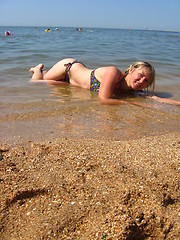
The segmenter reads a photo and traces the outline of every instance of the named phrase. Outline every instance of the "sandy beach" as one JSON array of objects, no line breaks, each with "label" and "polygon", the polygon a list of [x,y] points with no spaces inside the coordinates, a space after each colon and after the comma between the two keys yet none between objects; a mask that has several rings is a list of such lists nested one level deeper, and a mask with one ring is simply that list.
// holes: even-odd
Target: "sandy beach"
[{"label": "sandy beach", "polygon": [[0,235],[2,240],[11,239],[129,239],[178,239],[180,234],[180,208],[179,201],[180,197],[179,182],[180,132],[171,131],[167,133],[141,137],[137,139],[123,140],[115,140],[88,138],[59,138],[43,141],[29,141],[25,143],[13,144],[1,143],[0,149]]},{"label": "sandy beach", "polygon": [[[134,96],[121,96],[128,103],[115,106],[105,105],[99,103],[98,95],[88,90],[70,86],[51,86],[35,83],[29,83],[30,74],[27,69],[40,63],[44,64],[46,71],[50,68],[59,60],[68,57],[72,57],[82,62],[92,70],[102,66],[115,66],[124,71],[135,61],[148,61],[156,68],[156,85],[155,94],[160,97],[171,98],[180,101],[180,74],[179,69],[180,57],[179,32],[166,31],[140,30],[121,29],[109,28],[84,28],[80,34],[74,27],[63,27],[61,22],[58,31],[52,26],[50,33],[45,32],[44,22],[41,27],[15,27],[7,28],[0,25],[0,36],[1,48],[0,61],[1,65],[0,84],[0,240],[45,240],[49,239],[82,240],[101,240],[179,239],[180,233],[180,192],[179,188],[180,150],[180,107],[159,103],[149,98]],[[17,11],[13,10],[6,20],[14,13],[21,12],[22,6],[16,3]],[[31,5],[34,11],[33,3],[26,8],[32,21]],[[13,34],[9,37],[3,36],[8,29]],[[54,5],[51,1],[52,11],[46,10],[52,13],[55,20]],[[22,24],[25,20],[25,14],[19,14],[17,20],[22,16]],[[8,1],[0,1],[11,6]],[[40,5],[40,13],[45,4]],[[139,11],[141,19],[144,11]],[[114,11],[114,5],[109,1],[112,6]]]}]

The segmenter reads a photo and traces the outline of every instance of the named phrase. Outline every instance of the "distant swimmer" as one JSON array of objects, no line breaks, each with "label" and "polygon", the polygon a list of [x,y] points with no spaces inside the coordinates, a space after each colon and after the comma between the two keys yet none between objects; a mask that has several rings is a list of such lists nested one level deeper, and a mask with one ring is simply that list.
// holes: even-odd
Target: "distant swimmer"
[{"label": "distant swimmer", "polygon": [[44,31],[46,32],[51,32],[51,29],[49,28]]},{"label": "distant swimmer", "polygon": [[5,31],[5,36],[10,36],[11,34],[11,32],[9,31]]},{"label": "distant swimmer", "polygon": [[76,31],[82,32],[82,28],[76,28]]}]

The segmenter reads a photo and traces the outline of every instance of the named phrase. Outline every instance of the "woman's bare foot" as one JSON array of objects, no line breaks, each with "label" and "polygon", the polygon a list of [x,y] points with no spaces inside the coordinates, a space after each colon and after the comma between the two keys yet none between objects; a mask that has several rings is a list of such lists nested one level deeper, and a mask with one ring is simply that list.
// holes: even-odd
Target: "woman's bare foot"
[{"label": "woman's bare foot", "polygon": [[43,64],[38,64],[38,65],[29,69],[29,72],[32,72],[32,74],[36,71],[41,71],[42,73],[44,66]]},{"label": "woman's bare foot", "polygon": [[44,65],[42,64],[38,64],[38,65],[34,67],[29,69],[29,73],[30,71],[32,73],[32,77],[31,80],[43,80],[43,74],[44,70],[43,72]]}]

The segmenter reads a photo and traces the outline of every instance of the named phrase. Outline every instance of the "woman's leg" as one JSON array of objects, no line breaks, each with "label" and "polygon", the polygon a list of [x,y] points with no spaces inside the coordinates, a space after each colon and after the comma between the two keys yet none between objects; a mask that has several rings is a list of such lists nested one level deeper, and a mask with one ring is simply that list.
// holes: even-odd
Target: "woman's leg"
[{"label": "woman's leg", "polygon": [[71,58],[68,58],[64,59],[55,64],[46,74],[45,73],[43,79],[46,80],[47,80],[64,81],[65,77],[65,73],[66,67],[65,68],[64,64],[71,63],[75,61],[75,59]]}]

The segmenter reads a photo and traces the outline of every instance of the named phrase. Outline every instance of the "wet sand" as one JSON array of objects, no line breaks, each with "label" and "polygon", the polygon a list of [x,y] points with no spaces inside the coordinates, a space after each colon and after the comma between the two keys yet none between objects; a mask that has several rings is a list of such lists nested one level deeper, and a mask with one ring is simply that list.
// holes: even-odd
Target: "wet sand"
[{"label": "wet sand", "polygon": [[[0,148],[0,229],[1,239],[178,239],[180,232],[180,213],[179,166],[180,146],[179,117],[179,108],[172,108],[171,113],[166,110],[157,108],[147,109],[136,106],[105,106],[98,112],[97,104],[88,106],[92,113],[87,114],[87,105],[79,107],[72,104],[72,108],[66,109],[66,105],[62,110],[52,103],[46,103],[46,110],[42,111],[40,104],[28,105],[14,106],[9,110],[9,114],[5,113],[1,115],[1,127],[2,125]],[[101,127],[103,131],[98,131]]]}]

